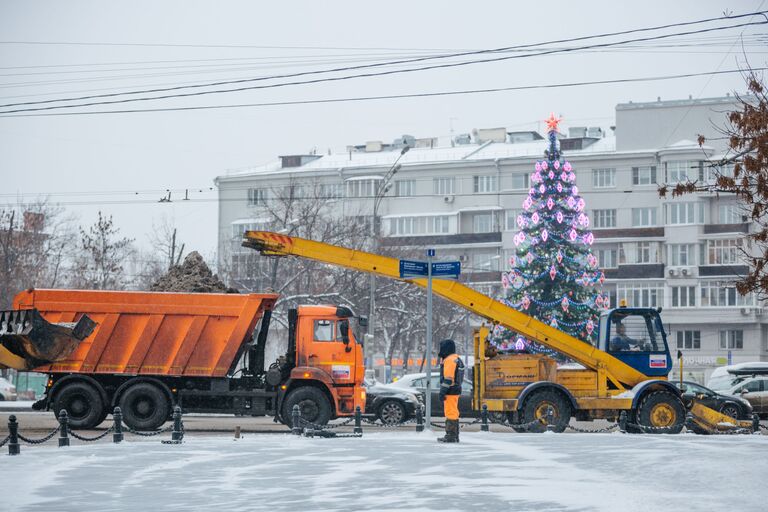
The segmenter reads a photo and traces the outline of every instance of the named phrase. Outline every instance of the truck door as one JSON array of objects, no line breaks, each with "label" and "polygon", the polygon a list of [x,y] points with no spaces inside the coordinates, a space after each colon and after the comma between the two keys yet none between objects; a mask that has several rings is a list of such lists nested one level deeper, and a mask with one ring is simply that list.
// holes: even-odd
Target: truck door
[{"label": "truck door", "polygon": [[307,366],[315,367],[324,371],[330,376],[336,384],[347,384],[355,382],[356,361],[359,348],[354,340],[350,329],[349,334],[349,342],[345,343],[341,324],[346,321],[333,318],[306,318],[307,323],[311,322],[311,328],[304,331],[312,334],[305,339],[305,343]]}]

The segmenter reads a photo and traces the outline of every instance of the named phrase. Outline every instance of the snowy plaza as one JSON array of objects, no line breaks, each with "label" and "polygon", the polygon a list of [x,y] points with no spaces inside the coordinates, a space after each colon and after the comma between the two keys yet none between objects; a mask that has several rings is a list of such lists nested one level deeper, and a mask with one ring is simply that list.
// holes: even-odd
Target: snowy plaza
[{"label": "snowy plaza", "polygon": [[366,433],[363,438],[313,439],[288,435],[251,435],[238,440],[220,437],[191,437],[179,446],[162,445],[156,441],[80,446],[61,449],[49,447],[26,447],[21,456],[2,459],[0,478],[6,491],[3,503],[5,510],[30,511],[226,510],[423,510],[652,511],[762,510],[765,504],[763,480],[768,441],[763,435],[715,436],[680,435],[463,433],[460,445],[443,446],[435,442],[436,433]]}]

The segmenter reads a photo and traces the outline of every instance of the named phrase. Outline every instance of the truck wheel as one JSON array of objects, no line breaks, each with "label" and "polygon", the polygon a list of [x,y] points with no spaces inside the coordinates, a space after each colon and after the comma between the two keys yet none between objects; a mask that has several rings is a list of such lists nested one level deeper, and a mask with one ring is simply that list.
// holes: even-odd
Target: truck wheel
[{"label": "truck wheel", "polygon": [[387,400],[378,408],[378,416],[384,425],[398,425],[406,420],[406,411],[403,405],[396,400]]},{"label": "truck wheel", "polygon": [[[541,390],[533,393],[525,402],[523,409],[523,413],[524,423],[529,424],[535,420],[543,420],[547,418],[548,410],[552,409],[553,415],[554,432],[563,432],[570,421],[571,413],[571,406],[561,394],[550,390]],[[537,422],[528,427],[528,432],[542,432],[546,431],[546,422]]]},{"label": "truck wheel", "polygon": [[642,398],[636,412],[636,418],[639,426],[652,428],[647,430],[639,429],[641,432],[677,434],[682,430],[685,422],[685,409],[680,399],[669,391],[659,390],[648,394]]},{"label": "truck wheel", "polygon": [[282,416],[288,426],[292,428],[292,412],[294,405],[298,405],[302,419],[317,425],[323,425],[327,424],[331,416],[331,406],[325,394],[320,390],[314,387],[306,386],[293,390],[287,397],[284,402]]},{"label": "truck wheel", "polygon": [[105,408],[99,392],[91,385],[84,382],[71,382],[63,386],[55,395],[53,409],[57,417],[59,417],[61,410],[66,410],[68,415],[69,426],[73,428],[93,428],[103,421],[103,416]]},{"label": "truck wheel", "polygon": [[155,430],[164,424],[169,416],[170,406],[169,400],[163,391],[153,384],[145,382],[140,382],[129,387],[122,395],[119,402],[123,418],[127,426],[136,430]]}]

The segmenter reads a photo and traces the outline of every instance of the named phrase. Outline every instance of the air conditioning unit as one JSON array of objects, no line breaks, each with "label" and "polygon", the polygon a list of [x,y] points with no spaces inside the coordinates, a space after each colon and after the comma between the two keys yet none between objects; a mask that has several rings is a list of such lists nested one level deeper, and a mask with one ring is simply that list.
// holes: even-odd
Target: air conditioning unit
[{"label": "air conditioning unit", "polygon": [[455,198],[455,196],[453,195],[445,195],[443,199],[445,203],[453,203]]},{"label": "air conditioning unit", "polygon": [[669,276],[673,276],[676,275],[676,269],[671,268],[669,269],[668,270],[668,274]]},{"label": "air conditioning unit", "polygon": [[681,273],[683,276],[687,276],[689,273],[689,269],[687,268],[683,268],[682,270],[681,268]]},{"label": "air conditioning unit", "polygon": [[741,308],[741,314],[746,316],[750,314],[750,309],[748,308]]}]

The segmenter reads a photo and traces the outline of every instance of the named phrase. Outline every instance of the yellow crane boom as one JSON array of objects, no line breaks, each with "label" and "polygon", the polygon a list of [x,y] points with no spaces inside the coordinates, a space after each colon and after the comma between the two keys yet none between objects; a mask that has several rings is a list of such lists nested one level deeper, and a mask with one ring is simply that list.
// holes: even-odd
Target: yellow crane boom
[{"label": "yellow crane boom", "polygon": [[[432,288],[434,293],[496,324],[500,324],[526,337],[567,356],[588,368],[601,372],[620,389],[633,386],[648,379],[647,376],[607,353],[599,349],[455,281],[433,278]],[[243,246],[255,249],[265,255],[278,256],[296,256],[413,283],[424,288],[428,287],[426,278],[400,279],[398,259],[266,231],[247,231],[244,236]]]}]

